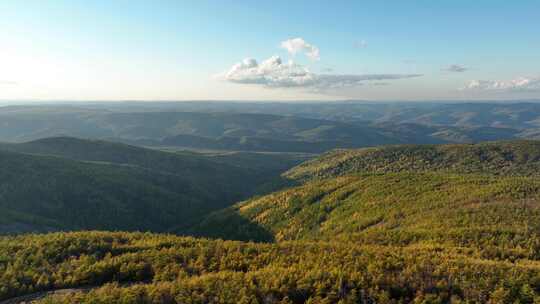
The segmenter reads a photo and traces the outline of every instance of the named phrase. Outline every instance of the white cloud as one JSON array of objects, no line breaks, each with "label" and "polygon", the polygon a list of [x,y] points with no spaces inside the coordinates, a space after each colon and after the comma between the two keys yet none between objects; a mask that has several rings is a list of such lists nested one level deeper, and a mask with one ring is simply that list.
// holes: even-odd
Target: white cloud
[{"label": "white cloud", "polygon": [[462,90],[492,91],[533,91],[540,90],[540,77],[530,78],[524,77],[520,77],[512,80],[503,81],[483,80],[472,80],[464,87],[460,89]]},{"label": "white cloud", "polygon": [[295,55],[298,53],[303,53],[311,59],[314,60],[320,60],[320,53],[319,48],[306,42],[303,38],[294,38],[290,39],[281,42],[281,47],[287,50],[291,55]]},{"label": "white cloud", "polygon": [[227,71],[218,75],[218,78],[235,83],[260,85],[265,87],[274,88],[288,88],[293,87],[308,88],[314,91],[321,91],[338,88],[359,86],[366,82],[373,81],[392,80],[422,76],[419,74],[348,74],[343,75],[337,74],[317,74],[312,72],[307,68],[292,61],[284,63],[279,56],[273,56],[259,63],[254,59],[248,58],[234,65]]},{"label": "white cloud", "polygon": [[463,65],[459,64],[452,64],[442,69],[443,71],[452,72],[464,72],[468,70],[468,68]]},{"label": "white cloud", "polygon": [[297,87],[308,86],[314,82],[314,74],[309,72],[306,68],[296,64],[291,61],[284,64],[279,56],[273,56],[259,64],[255,59],[249,58],[244,59],[243,61],[232,66],[230,70],[222,74],[224,79],[231,82],[247,84],[257,84],[269,87]]}]

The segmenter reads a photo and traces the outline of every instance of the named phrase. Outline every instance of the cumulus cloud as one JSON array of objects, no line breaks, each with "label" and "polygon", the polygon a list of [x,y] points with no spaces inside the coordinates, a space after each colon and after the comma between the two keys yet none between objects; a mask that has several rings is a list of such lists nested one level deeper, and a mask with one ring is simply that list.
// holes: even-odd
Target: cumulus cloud
[{"label": "cumulus cloud", "polygon": [[257,84],[269,87],[297,87],[308,86],[314,82],[314,74],[309,72],[305,67],[298,65],[291,61],[284,64],[279,56],[273,56],[259,63],[255,59],[247,58],[242,61],[232,66],[231,69],[223,74],[224,79],[231,82],[247,84]]},{"label": "cumulus cloud", "polygon": [[248,58],[234,65],[227,71],[218,75],[218,78],[235,83],[260,85],[265,87],[274,88],[289,88],[293,87],[308,88],[314,91],[321,91],[330,89],[360,86],[365,82],[374,81],[394,80],[399,79],[417,77],[422,76],[419,74],[362,74],[358,75],[354,74],[317,74],[312,72],[307,68],[292,61],[283,62],[279,56],[273,56],[259,63],[254,59]]},{"label": "cumulus cloud", "polygon": [[443,71],[452,72],[464,72],[468,70],[468,68],[463,65],[457,64],[453,64],[448,66],[444,68],[443,67]]},{"label": "cumulus cloud", "polygon": [[319,48],[306,42],[303,38],[292,38],[281,42],[281,48],[286,49],[291,55],[295,55],[299,53],[304,53],[308,57],[313,60],[320,60],[320,53]]},{"label": "cumulus cloud", "polygon": [[535,91],[540,90],[540,77],[520,77],[515,79],[509,80],[500,81],[496,80],[473,80],[466,84],[461,90],[491,91]]}]

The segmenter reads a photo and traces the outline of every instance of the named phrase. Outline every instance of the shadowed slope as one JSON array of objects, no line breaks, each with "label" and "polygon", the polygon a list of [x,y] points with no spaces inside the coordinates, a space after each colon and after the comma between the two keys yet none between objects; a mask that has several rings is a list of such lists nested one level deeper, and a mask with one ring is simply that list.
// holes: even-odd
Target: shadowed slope
[{"label": "shadowed slope", "polygon": [[161,231],[189,225],[209,212],[230,206],[231,204],[261,191],[272,191],[289,183],[279,174],[304,158],[293,155],[266,156],[262,154],[206,156],[192,153],[173,153],[147,149],[104,141],[60,137],[19,144],[1,144],[0,150],[0,173],[3,183],[0,189],[0,233],[76,229],[144,230]]}]

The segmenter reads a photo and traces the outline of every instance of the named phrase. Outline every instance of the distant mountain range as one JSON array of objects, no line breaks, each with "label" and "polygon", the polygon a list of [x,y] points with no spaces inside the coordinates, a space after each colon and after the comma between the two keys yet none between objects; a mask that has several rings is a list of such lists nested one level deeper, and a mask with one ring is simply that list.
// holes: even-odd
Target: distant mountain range
[{"label": "distant mountain range", "polygon": [[410,143],[415,144],[462,143],[521,138],[536,139],[540,133],[540,103],[373,103],[351,102],[301,104],[273,103],[255,103],[249,104],[209,102],[187,102],[183,103],[128,103],[24,106],[10,106],[0,108],[0,142],[21,142],[56,136],[69,136],[110,140],[143,146],[212,150],[320,153],[336,148],[355,148],[381,145]]}]

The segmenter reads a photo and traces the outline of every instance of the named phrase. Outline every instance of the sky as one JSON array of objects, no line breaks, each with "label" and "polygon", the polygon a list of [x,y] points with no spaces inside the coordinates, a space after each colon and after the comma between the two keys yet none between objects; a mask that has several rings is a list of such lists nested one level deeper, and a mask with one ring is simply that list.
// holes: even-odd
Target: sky
[{"label": "sky", "polygon": [[425,100],[540,99],[540,1],[459,0],[421,1],[239,1],[81,0],[0,0],[0,100],[339,100],[346,99],[369,100]]}]

